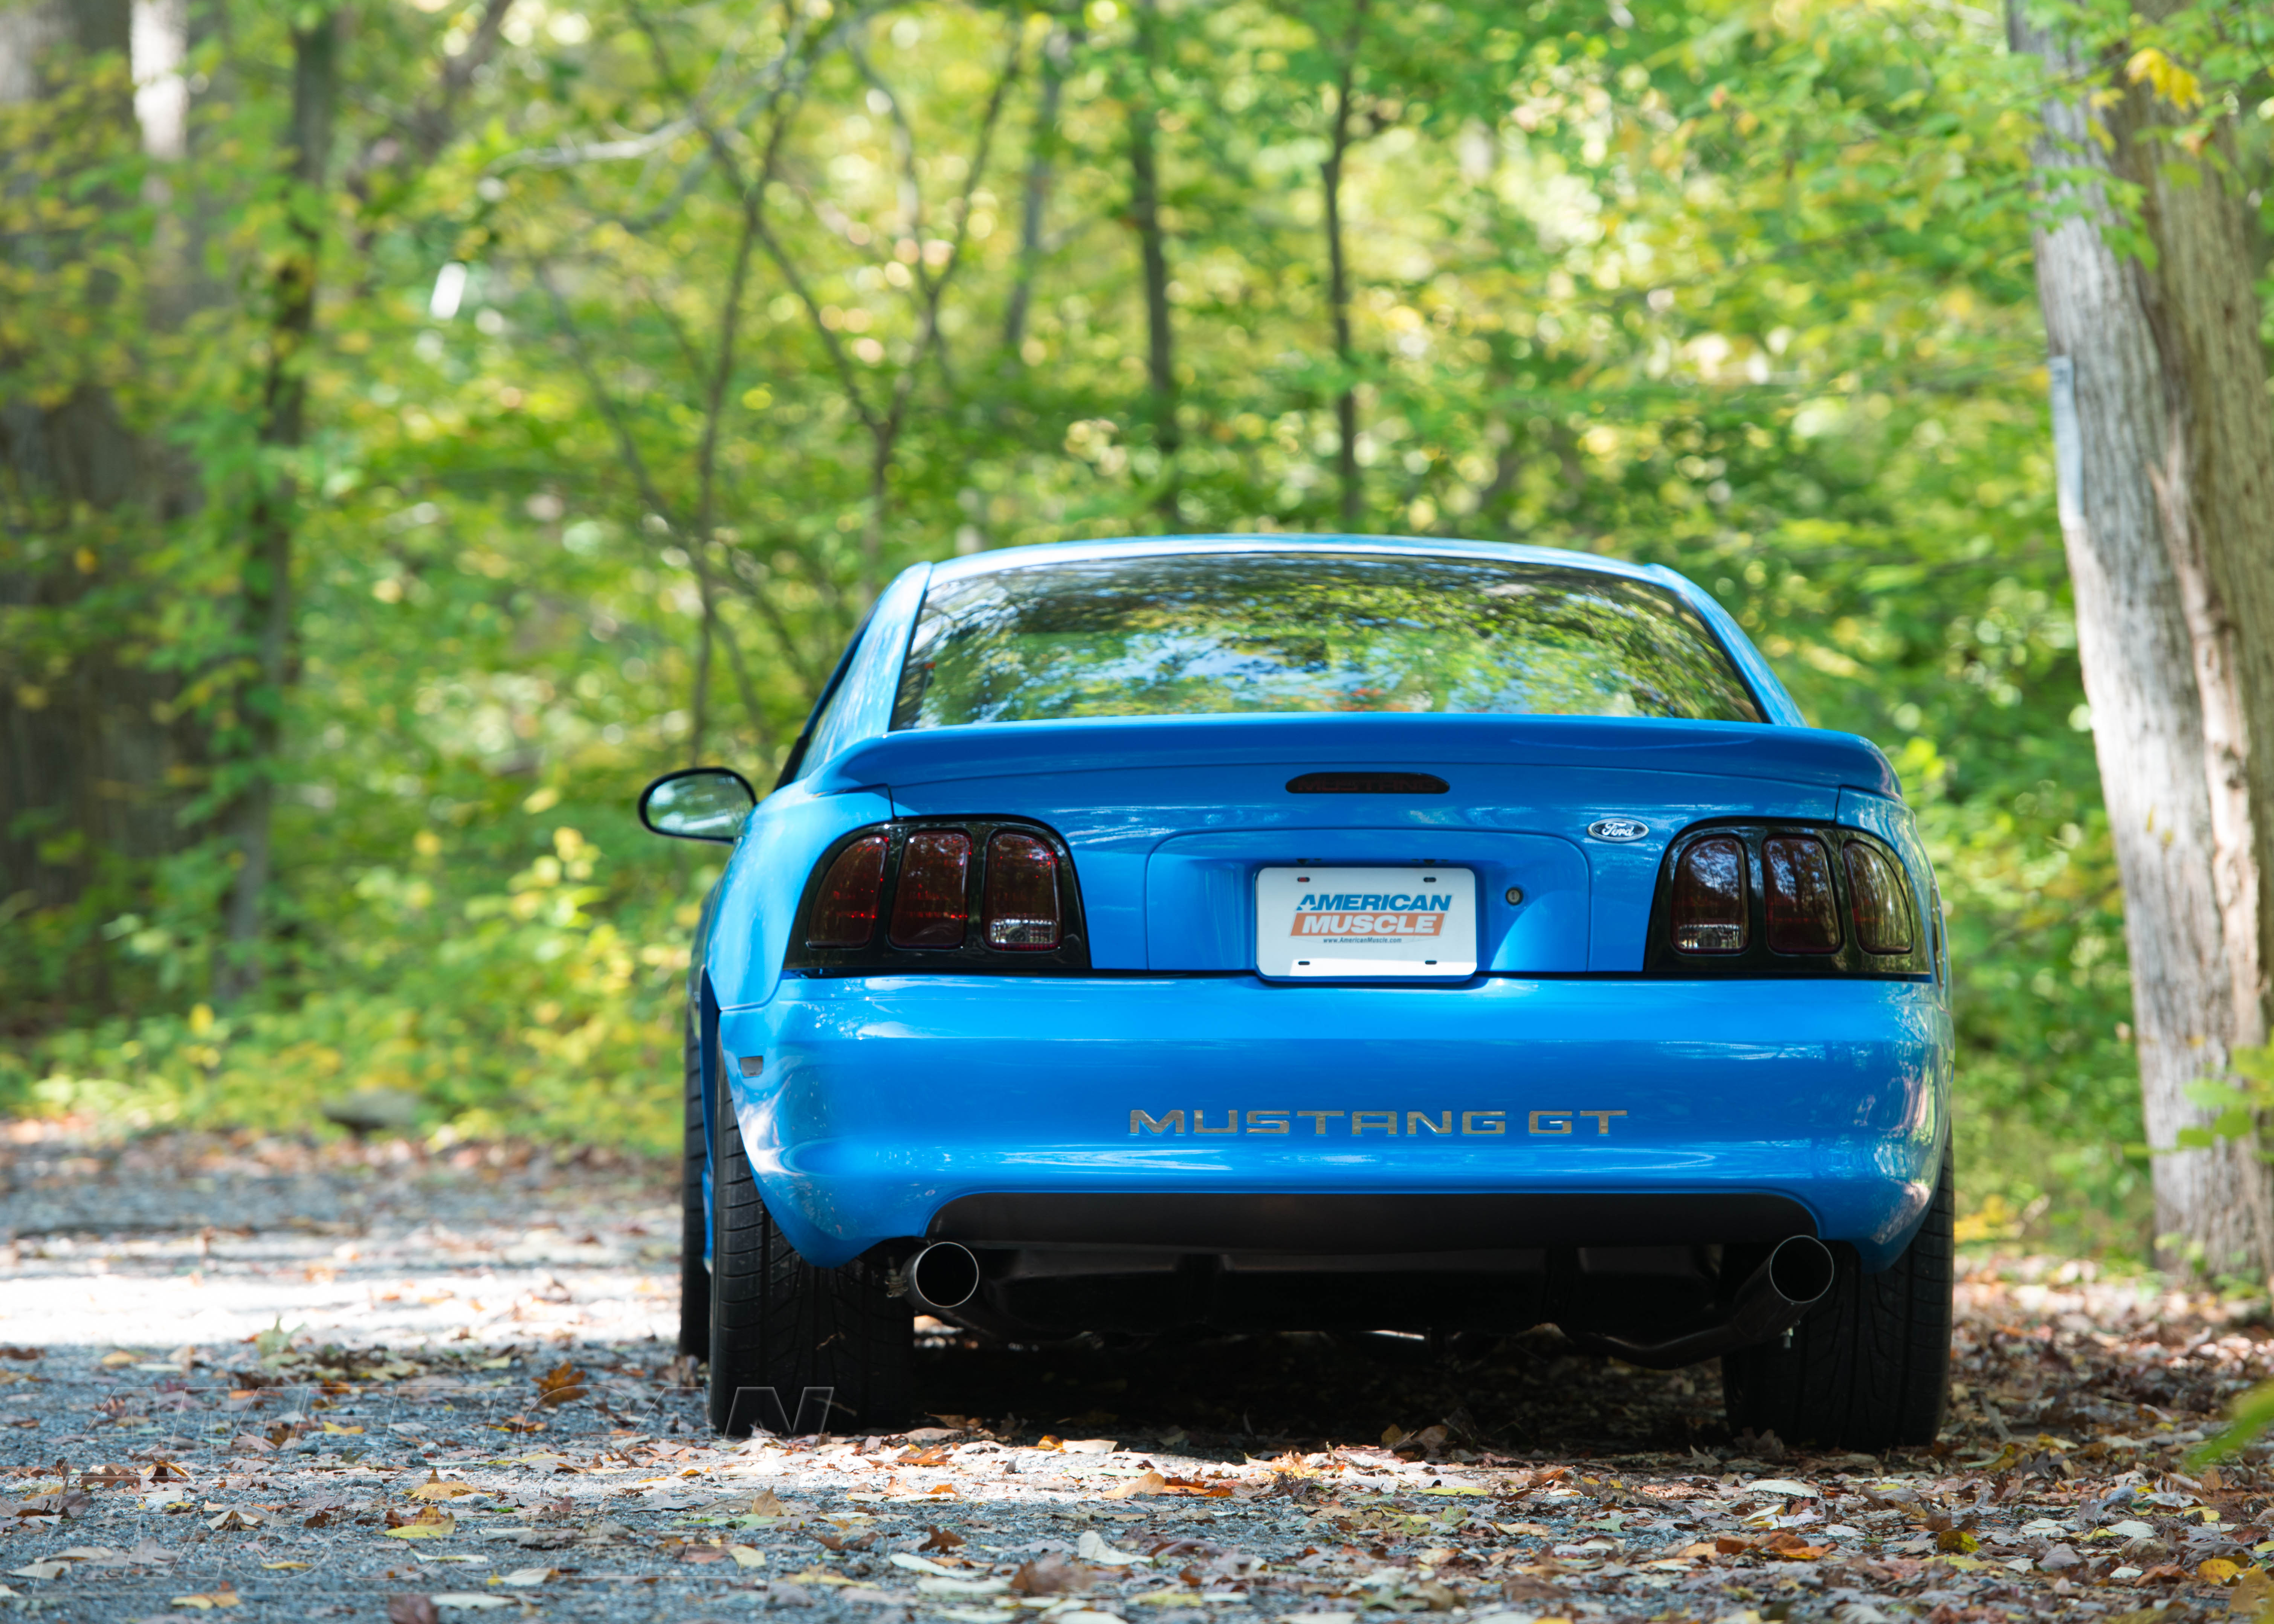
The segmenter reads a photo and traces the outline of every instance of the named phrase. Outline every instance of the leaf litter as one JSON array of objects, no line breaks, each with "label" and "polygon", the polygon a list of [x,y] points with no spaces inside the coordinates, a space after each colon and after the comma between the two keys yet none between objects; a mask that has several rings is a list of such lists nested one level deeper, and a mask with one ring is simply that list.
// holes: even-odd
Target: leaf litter
[{"label": "leaf litter", "polygon": [[[1395,1620],[1827,1620],[1838,1624],[2075,1618],[2123,1624],[2256,1618],[2274,1605],[2274,1484],[2263,1444],[2207,1466],[2196,1455],[2240,1395],[2274,1374],[2265,1312],[2048,1259],[1980,1259],[1962,1282],[1951,1422],[1936,1447],[1870,1457],[1727,1431],[1712,1366],[1660,1375],[1577,1354],[1551,1331],[1428,1349],[1388,1337],[1162,1337],[1140,1349],[988,1350],[926,1333],[920,1388],[943,1410],[907,1433],[722,1441],[706,1433],[695,1370],[660,1342],[542,1335],[510,1319],[477,1337],[361,1342],[308,1315],[267,1315],[245,1344],[175,1350],[161,1318],[108,1330],[141,1343],[0,1349],[34,1373],[38,1426],[0,1432],[0,1512],[8,1590],[61,1620],[242,1610],[423,1623],[535,1603],[549,1616],[730,1616],[734,1605],[817,1609],[802,1619],[1000,1620],[1047,1611],[1053,1624]],[[407,1241],[385,1266],[409,1294],[443,1266]],[[561,1225],[570,1237],[659,1221],[619,1204]]]}]

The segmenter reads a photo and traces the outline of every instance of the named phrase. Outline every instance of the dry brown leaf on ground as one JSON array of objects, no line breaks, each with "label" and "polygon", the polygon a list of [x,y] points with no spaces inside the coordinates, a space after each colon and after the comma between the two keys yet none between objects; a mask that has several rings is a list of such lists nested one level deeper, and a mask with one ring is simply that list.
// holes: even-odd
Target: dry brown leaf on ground
[{"label": "dry brown leaf on ground", "polygon": [[409,1498],[429,1501],[445,1501],[456,1498],[485,1492],[462,1481],[440,1479],[437,1471],[430,1468],[430,1478],[408,1491]]},{"label": "dry brown leaf on ground", "polygon": [[1141,1496],[1165,1494],[1171,1491],[1166,1478],[1156,1470],[1148,1470],[1107,1492],[1104,1499],[1121,1500]]},{"label": "dry brown leaf on ground", "polygon": [[173,1606],[199,1611],[236,1607],[241,1605],[241,1598],[231,1583],[225,1582],[209,1591],[172,1597],[169,1603]]},{"label": "dry brown leaf on ground", "polygon": [[439,1617],[433,1599],[426,1594],[399,1594],[388,1598],[387,1618],[389,1624],[439,1624]]},{"label": "dry brown leaf on ground", "polygon": [[538,1402],[542,1406],[556,1406],[588,1396],[589,1391],[584,1373],[572,1364],[565,1362],[537,1379]]},{"label": "dry brown leaf on ground", "polygon": [[1046,1553],[1021,1564],[1008,1583],[1011,1592],[1033,1597],[1087,1592],[1101,1575],[1098,1570],[1068,1561],[1054,1553]]},{"label": "dry brown leaf on ground", "polygon": [[917,1548],[921,1551],[951,1551],[967,1543],[964,1537],[943,1526],[932,1526],[928,1529],[928,1538]]},{"label": "dry brown leaf on ground", "polygon": [[[449,1537],[456,1532],[456,1519],[430,1506],[422,1511],[418,1517],[403,1521],[383,1530],[382,1537],[414,1540]],[[396,1514],[389,1513],[391,1522]]]}]

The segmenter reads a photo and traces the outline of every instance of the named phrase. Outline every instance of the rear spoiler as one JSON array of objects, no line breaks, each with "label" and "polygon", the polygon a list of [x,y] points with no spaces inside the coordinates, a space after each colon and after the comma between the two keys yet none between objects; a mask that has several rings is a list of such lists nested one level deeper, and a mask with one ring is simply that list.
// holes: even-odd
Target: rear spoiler
[{"label": "rear spoiler", "polygon": [[1901,782],[1887,758],[1870,741],[1845,733],[1773,725],[1653,718],[1409,713],[1303,713],[1161,718],[1146,717],[988,724],[895,732],[853,744],[825,764],[810,782],[821,794],[870,786],[1114,769],[1276,763],[1412,770],[1453,763],[1691,773],[1815,785],[1901,798]]}]

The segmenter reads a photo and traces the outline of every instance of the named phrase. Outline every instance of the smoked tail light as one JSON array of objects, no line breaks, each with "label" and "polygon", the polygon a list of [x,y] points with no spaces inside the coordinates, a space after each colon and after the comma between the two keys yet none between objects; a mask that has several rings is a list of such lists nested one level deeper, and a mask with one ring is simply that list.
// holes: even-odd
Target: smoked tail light
[{"label": "smoked tail light", "polygon": [[1877,848],[1853,840],[1845,846],[1844,853],[1857,936],[1864,950],[1879,955],[1910,952],[1915,936],[1912,916],[1895,867]]},{"label": "smoked tail light", "polygon": [[1063,932],[1056,854],[1047,844],[1029,834],[1008,830],[998,831],[990,841],[984,907],[984,940],[990,948],[1020,951],[1047,951],[1058,947]]},{"label": "smoked tail light", "polygon": [[963,946],[968,924],[968,882],[971,852],[971,838],[961,830],[926,830],[909,835],[903,848],[889,935],[891,945],[903,949],[945,949]]},{"label": "smoked tail light", "polygon": [[906,820],[856,831],[826,851],[809,877],[784,964],[785,972],[815,974],[915,971],[1043,973],[1089,968],[1078,887],[1068,852],[1055,832],[1037,824],[1000,818]]},{"label": "smoked tail light", "polygon": [[1822,839],[1811,835],[1770,835],[1762,843],[1769,949],[1778,953],[1818,955],[1837,953],[1843,941],[1839,900],[1835,895],[1830,856]]},{"label": "smoked tail light", "polygon": [[1931,976],[1934,968],[1917,926],[1912,878],[1901,859],[1883,841],[1863,831],[1827,825],[1732,823],[1692,828],[1672,841],[1664,862],[1645,958],[1645,974],[1677,976]]},{"label": "smoked tail light", "polygon": [[889,842],[886,836],[879,832],[859,838],[839,851],[822,874],[817,892],[809,904],[804,940],[808,948],[847,949],[866,947],[874,936]]},{"label": "smoked tail light", "polygon": [[1713,836],[1690,843],[1676,866],[1672,898],[1672,930],[1674,944],[1680,952],[1721,954],[1740,952],[1748,945],[1750,916],[1746,853],[1743,842],[1732,836]]}]

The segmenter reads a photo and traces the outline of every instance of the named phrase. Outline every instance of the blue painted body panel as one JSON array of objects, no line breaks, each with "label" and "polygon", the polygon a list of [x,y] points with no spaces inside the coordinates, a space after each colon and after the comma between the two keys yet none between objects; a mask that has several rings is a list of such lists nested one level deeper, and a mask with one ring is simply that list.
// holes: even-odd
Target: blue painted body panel
[{"label": "blue painted body panel", "polygon": [[[1758,653],[1707,595],[1671,572],[1580,555],[1485,544],[1276,538],[1043,546],[913,568],[882,594],[794,781],[763,801],[732,855],[698,945],[725,1056],[764,1058],[759,1078],[724,1066],[764,1195],[801,1253],[826,1265],[912,1235],[957,1196],[998,1192],[1746,1192],[1790,1195],[1876,1269],[1900,1253],[1926,1207],[1946,1135],[1953,1048],[1945,973],[1914,980],[1681,981],[1638,977],[1660,861],[1680,830],[1706,817],[1831,820],[1879,834],[1901,854],[1924,919],[1937,907],[1931,874],[1892,767],[1866,740],[1808,727]],[[1648,579],[1682,593],[1710,624],[1753,689],[1766,723],[1435,714],[1144,718],[887,731],[900,668],[929,582],[1048,559],[1239,546],[1400,550],[1521,559]],[[783,975],[790,920],[820,852],[845,832],[896,816],[993,815],[1042,820],[1066,840],[1088,920],[1092,975]],[[1295,861],[1360,865],[1422,860],[1474,868],[1481,902],[1479,976],[1453,987],[1269,984],[1254,976],[1253,873]],[[1219,1125],[1231,1110],[1504,1113],[1502,1133],[1129,1133],[1133,1109]],[[1443,798],[1289,794],[1288,778],[1317,769],[1430,771],[1453,786]],[[1617,816],[1650,825],[1635,842],[1593,839],[1588,825]],[[1565,1132],[1552,1125],[1584,1110],[1625,1112]]]},{"label": "blue painted body panel", "polygon": [[[1906,1243],[1933,1188],[1949,1079],[1951,1028],[1936,988],[1915,981],[1681,982],[1490,977],[1457,988],[1290,986],[1239,978],[1034,979],[1007,990],[997,978],[904,976],[793,981],[768,1005],[724,1013],[720,1034],[729,1053],[764,1055],[763,1081],[737,1088],[738,1119],[770,1205],[800,1252],[825,1265],[843,1262],[884,1237],[917,1235],[945,1201],[979,1192],[1768,1191],[1793,1196],[1813,1212],[1826,1237],[1850,1241],[1878,1267]],[[1235,1112],[1308,1110],[1454,1115],[1454,1134],[1351,1132],[1351,1118],[1291,1119],[1287,1133],[1197,1134]],[[1183,1134],[1131,1131],[1132,1110],[1186,1113]],[[1462,1113],[1502,1113],[1502,1133],[1458,1133]],[[1568,1113],[1623,1110],[1607,1122]]]}]

